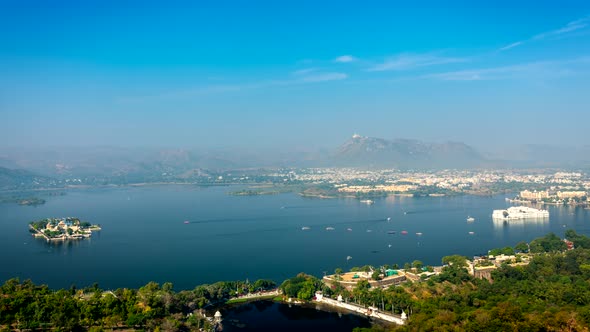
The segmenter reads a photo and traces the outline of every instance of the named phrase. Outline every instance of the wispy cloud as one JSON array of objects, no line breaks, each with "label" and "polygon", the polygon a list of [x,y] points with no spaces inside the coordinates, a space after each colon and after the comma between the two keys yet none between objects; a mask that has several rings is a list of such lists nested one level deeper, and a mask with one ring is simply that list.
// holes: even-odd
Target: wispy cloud
[{"label": "wispy cloud", "polygon": [[138,103],[162,100],[171,100],[201,97],[219,94],[277,87],[317,83],[344,80],[348,78],[347,73],[337,72],[322,72],[315,68],[309,68],[296,71],[291,73],[294,77],[290,79],[266,80],[229,84],[223,84],[203,85],[190,88],[182,89],[151,95],[129,97],[118,100],[124,103]]},{"label": "wispy cloud", "polygon": [[318,71],[318,69],[316,68],[304,68],[306,69],[302,69],[294,71],[291,74],[295,76],[300,76],[305,75]]},{"label": "wispy cloud", "polygon": [[505,46],[497,50],[500,51],[506,51],[531,41],[536,41],[553,38],[562,37],[566,36],[575,31],[581,30],[586,28],[590,26],[590,16],[586,16],[586,17],[572,21],[560,28],[538,34],[528,39],[522,41],[518,41]]},{"label": "wispy cloud", "polygon": [[570,22],[565,26],[561,28],[536,35],[531,38],[533,40],[539,40],[558,36],[588,27],[590,24],[590,16],[589,16]]},{"label": "wispy cloud", "polygon": [[349,77],[348,76],[348,75],[344,73],[336,72],[329,72],[327,73],[322,73],[306,76],[301,78],[298,82],[319,82],[332,81],[343,80]]},{"label": "wispy cloud", "polygon": [[387,58],[386,60],[367,69],[367,71],[399,71],[415,69],[416,68],[453,63],[464,62],[467,60],[462,58],[443,57],[431,54],[401,54],[396,56]]},{"label": "wispy cloud", "polygon": [[330,81],[342,80],[348,78],[348,76],[346,73],[338,72],[323,72],[316,68],[308,68],[304,69],[298,70],[291,73],[295,78],[292,80],[287,80],[281,81],[283,85],[303,83],[321,82]]},{"label": "wispy cloud", "polygon": [[422,76],[424,78],[448,81],[468,81],[491,80],[516,79],[519,78],[526,79],[556,77],[562,77],[566,75],[572,75],[580,72],[580,68],[585,68],[585,73],[589,68],[583,66],[590,65],[590,57],[582,57],[572,59],[549,61],[542,61],[495,67],[463,70],[439,73]]},{"label": "wispy cloud", "polygon": [[505,46],[499,49],[499,51],[505,51],[515,47],[519,46],[524,43],[522,41],[518,41]]},{"label": "wispy cloud", "polygon": [[334,59],[334,62],[339,63],[349,63],[357,60],[356,58],[350,55],[343,55]]}]

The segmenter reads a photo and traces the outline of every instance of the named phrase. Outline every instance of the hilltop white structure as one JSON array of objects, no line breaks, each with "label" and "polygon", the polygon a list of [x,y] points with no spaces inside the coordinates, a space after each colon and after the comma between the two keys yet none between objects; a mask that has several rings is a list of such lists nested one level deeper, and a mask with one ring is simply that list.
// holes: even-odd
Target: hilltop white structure
[{"label": "hilltop white structure", "polygon": [[510,207],[505,210],[494,210],[492,216],[493,219],[498,220],[510,220],[533,219],[540,219],[549,218],[549,210],[541,210],[529,207],[523,206],[517,206],[515,207]]}]

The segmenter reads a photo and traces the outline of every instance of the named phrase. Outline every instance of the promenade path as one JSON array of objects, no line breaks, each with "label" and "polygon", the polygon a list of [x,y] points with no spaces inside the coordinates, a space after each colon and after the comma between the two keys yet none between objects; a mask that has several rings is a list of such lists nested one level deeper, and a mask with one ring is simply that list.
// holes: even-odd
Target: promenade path
[{"label": "promenade path", "polygon": [[394,315],[384,312],[377,310],[377,308],[368,308],[364,307],[354,304],[342,302],[322,296],[321,294],[316,294],[316,302],[344,309],[358,313],[366,316],[400,325],[404,325],[406,319],[404,314],[400,315]]}]

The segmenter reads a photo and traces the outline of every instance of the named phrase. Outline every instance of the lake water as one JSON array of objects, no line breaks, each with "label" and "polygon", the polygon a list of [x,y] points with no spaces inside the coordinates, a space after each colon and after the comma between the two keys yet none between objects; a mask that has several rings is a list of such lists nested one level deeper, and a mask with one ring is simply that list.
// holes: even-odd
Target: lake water
[{"label": "lake water", "polygon": [[247,332],[251,331],[262,332],[268,331],[269,332],[280,331],[284,332],[293,331],[344,331],[349,332],[356,327],[368,327],[371,325],[370,320],[364,317],[347,313],[339,313],[324,307],[320,310],[313,307],[304,307],[279,303],[275,303],[268,301],[260,301],[222,309],[223,321],[222,323],[224,332]]},{"label": "lake water", "polygon": [[[97,282],[101,288],[139,287],[150,281],[174,283],[176,289],[191,289],[199,284],[225,280],[269,278],[279,282],[302,271],[321,277],[324,272],[331,273],[338,267],[345,269],[362,265],[403,264],[417,259],[431,265],[439,265],[442,256],[453,254],[473,255],[487,252],[491,248],[513,245],[552,232],[562,236],[568,227],[586,235],[590,233],[590,211],[578,208],[550,207],[550,219],[545,222],[516,223],[508,225],[492,223],[491,210],[507,207],[504,196],[488,197],[471,196],[415,198],[389,197],[368,205],[352,199],[324,200],[303,198],[293,193],[269,196],[231,196],[227,193],[241,188],[234,187],[150,186],[69,191],[65,196],[49,197],[46,204],[35,207],[0,204],[0,281],[15,277],[48,284],[52,288],[68,287],[74,284],[82,288]],[[27,229],[28,222],[44,218],[72,216],[103,225],[103,229],[90,239],[60,244],[32,238]],[[477,219],[472,223],[466,222],[467,215]],[[407,235],[399,234],[406,229]]]}]

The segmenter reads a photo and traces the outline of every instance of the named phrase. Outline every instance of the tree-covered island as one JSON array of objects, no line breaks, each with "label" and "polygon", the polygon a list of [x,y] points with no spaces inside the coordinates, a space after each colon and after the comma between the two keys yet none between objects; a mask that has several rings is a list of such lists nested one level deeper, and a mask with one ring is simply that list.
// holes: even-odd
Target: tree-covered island
[{"label": "tree-covered island", "polygon": [[37,221],[34,221],[29,224],[29,229],[33,236],[44,238],[48,241],[61,240],[68,240],[88,238],[91,236],[93,231],[100,231],[101,229],[100,225],[93,225],[85,221],[80,221],[80,219],[71,217],[64,218],[48,218]]}]

